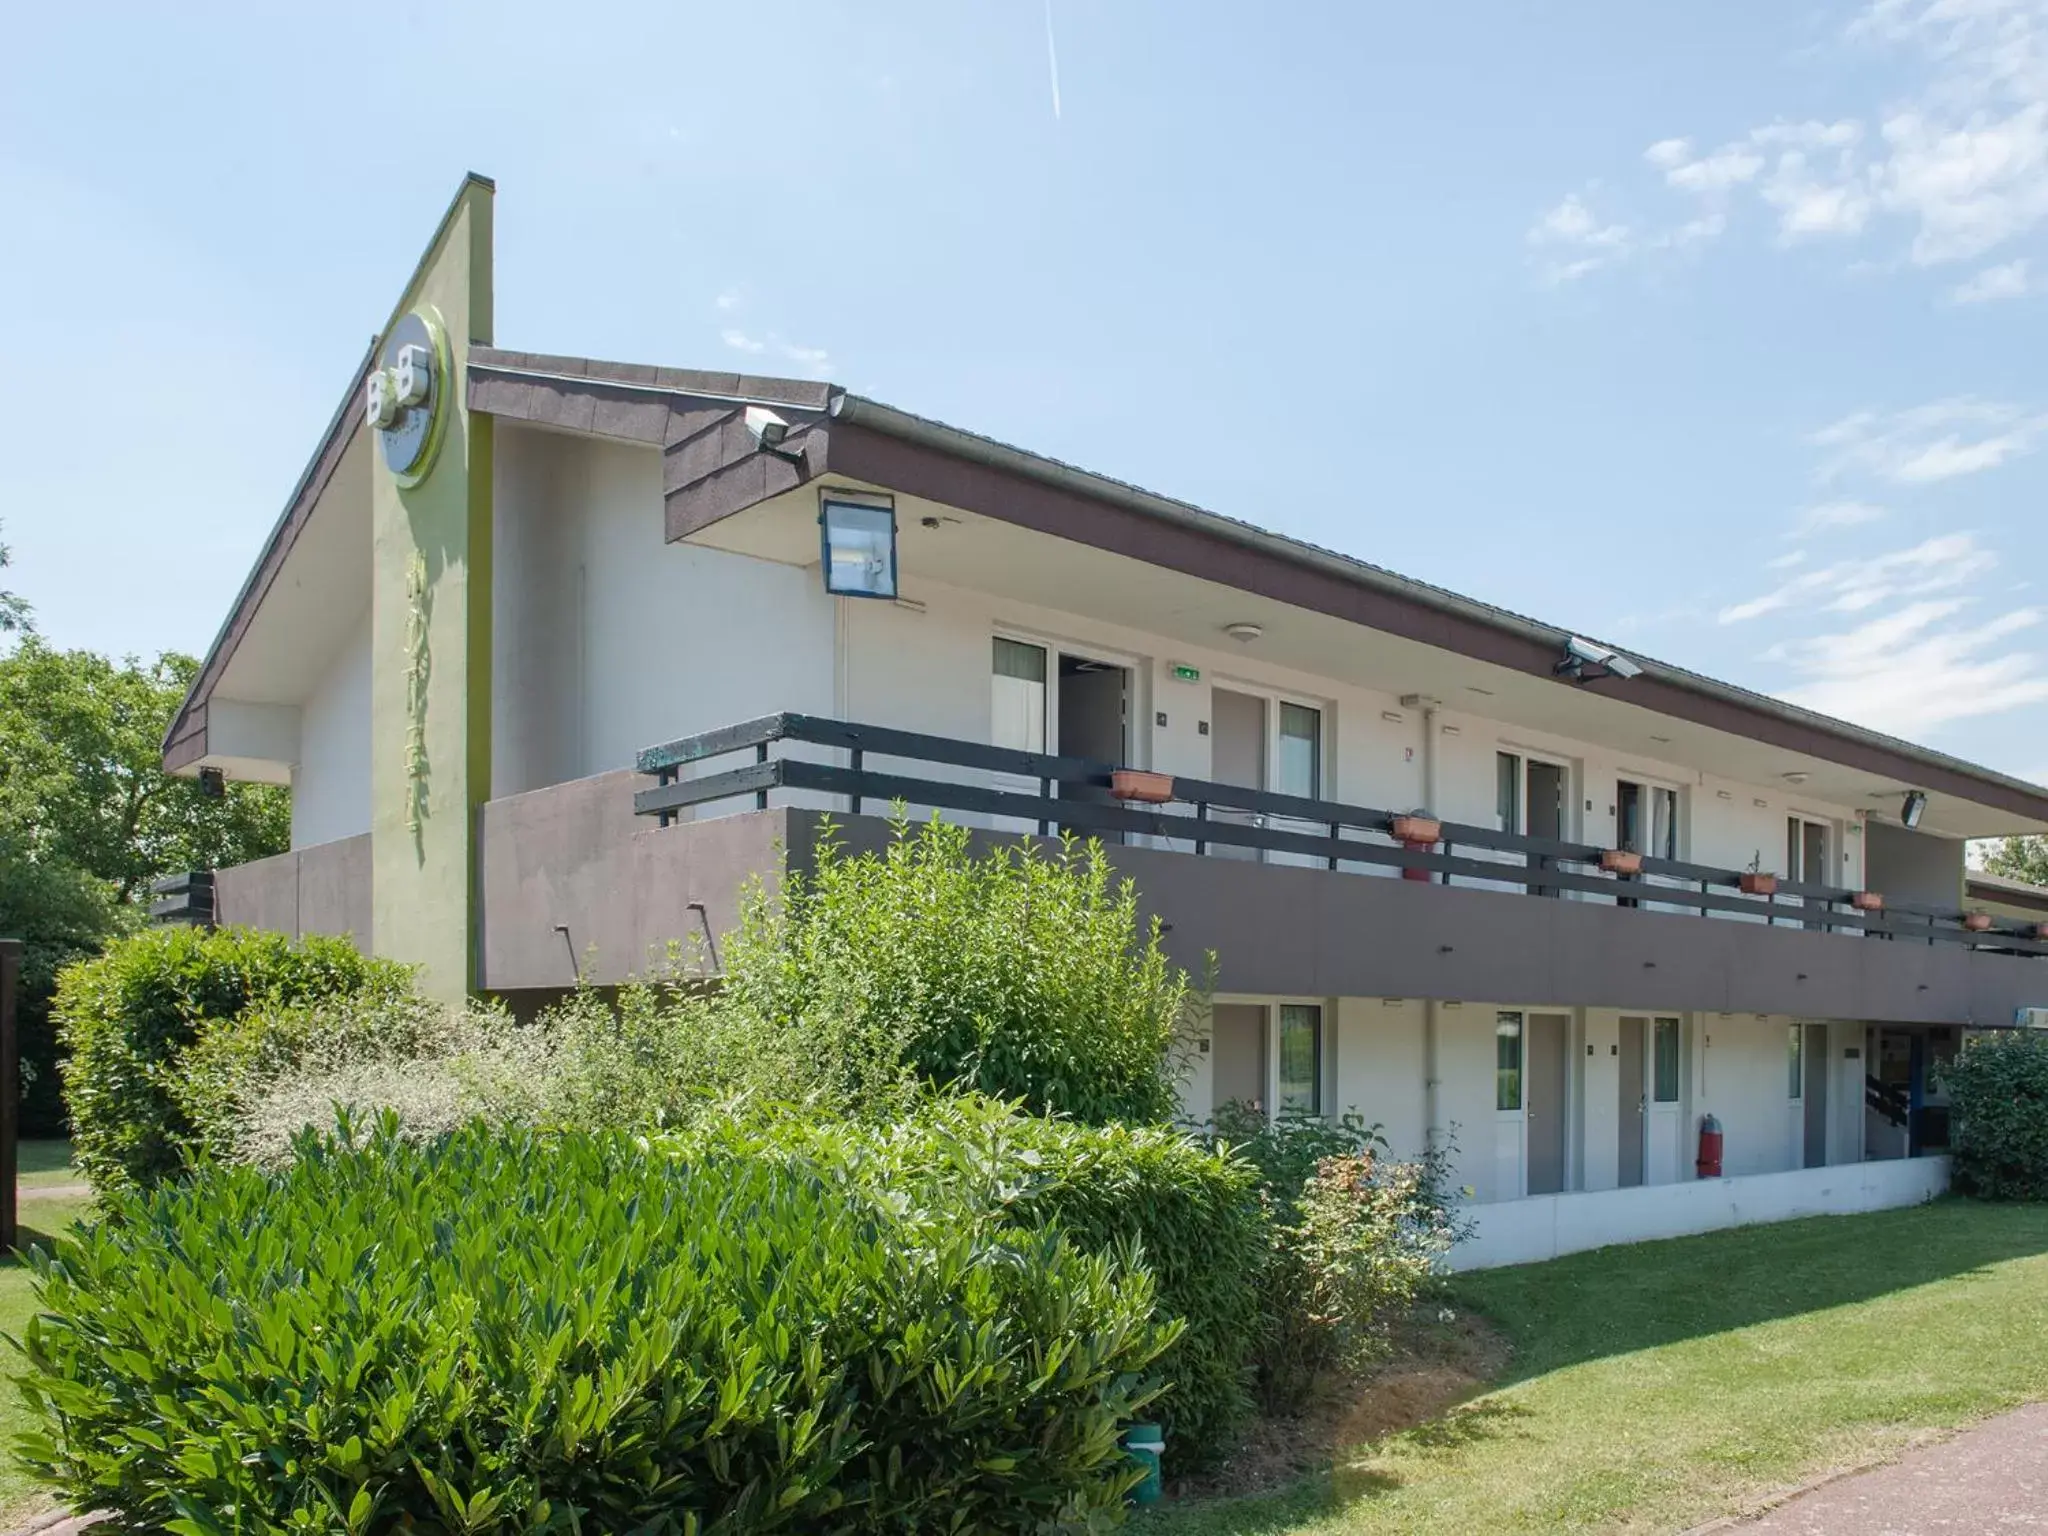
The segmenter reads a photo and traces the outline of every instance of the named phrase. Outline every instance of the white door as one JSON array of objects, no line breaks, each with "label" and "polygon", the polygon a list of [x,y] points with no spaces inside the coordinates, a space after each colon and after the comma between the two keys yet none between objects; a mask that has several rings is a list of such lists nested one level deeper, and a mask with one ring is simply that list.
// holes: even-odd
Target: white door
[{"label": "white door", "polygon": [[[1218,783],[1256,790],[1266,789],[1270,761],[1267,739],[1267,701],[1261,697],[1219,687],[1213,690],[1211,706],[1211,779]],[[1264,821],[1255,811],[1211,808],[1210,819],[1229,825],[1262,826]],[[1256,861],[1260,850],[1240,843],[1211,842],[1208,851],[1222,857]]]},{"label": "white door", "polygon": [[[1044,646],[996,635],[992,644],[990,745],[1011,750],[1041,754],[1047,752],[1048,690],[1048,652]],[[1000,772],[989,774],[991,787],[1013,793],[1039,796],[1043,787],[1038,777]],[[990,817],[987,822],[997,830],[1027,833],[1038,829],[1036,817]]]},{"label": "white door", "polygon": [[1685,1038],[1682,1019],[1661,1015],[1652,1019],[1650,1028],[1649,1097],[1645,1128],[1646,1182],[1653,1184],[1675,1183],[1685,1176],[1685,1129],[1682,1108]]}]

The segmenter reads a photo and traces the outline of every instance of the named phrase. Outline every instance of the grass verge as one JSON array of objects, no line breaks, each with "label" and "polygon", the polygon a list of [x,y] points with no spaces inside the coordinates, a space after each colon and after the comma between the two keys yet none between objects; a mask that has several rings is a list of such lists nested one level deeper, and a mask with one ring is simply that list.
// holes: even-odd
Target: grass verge
[{"label": "grass verge", "polygon": [[1749,1508],[1823,1471],[1881,1460],[1915,1439],[2048,1395],[2048,1208],[1942,1202],[1907,1210],[1782,1224],[1573,1256],[1547,1264],[1459,1277],[1452,1304],[1481,1310],[1508,1340],[1513,1354],[1495,1389],[1424,1425],[1340,1453],[1331,1471],[1272,1496],[1163,1509],[1142,1523],[1147,1536],[1373,1536],[1394,1532],[1676,1530]]},{"label": "grass verge", "polygon": [[17,1145],[17,1188],[22,1191],[82,1183],[85,1177],[73,1161],[71,1142],[61,1139],[21,1140]]},{"label": "grass verge", "polygon": [[[11,1343],[0,1342],[0,1367],[6,1375],[0,1383],[0,1530],[11,1528],[55,1503],[20,1467],[13,1452],[13,1441],[28,1427],[28,1411],[14,1386],[22,1360]],[[85,1214],[91,1201],[77,1198],[42,1198],[20,1204],[20,1242],[24,1248],[47,1240]],[[33,1308],[30,1271],[18,1256],[11,1254],[0,1260],[0,1333],[16,1338],[25,1326]]]}]

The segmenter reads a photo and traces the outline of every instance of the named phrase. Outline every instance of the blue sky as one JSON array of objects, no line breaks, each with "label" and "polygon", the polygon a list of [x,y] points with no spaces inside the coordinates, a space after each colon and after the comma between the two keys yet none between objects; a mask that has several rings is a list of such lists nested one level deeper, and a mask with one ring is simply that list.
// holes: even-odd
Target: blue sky
[{"label": "blue sky", "polygon": [[415,7],[339,15],[300,7],[33,7],[12,18],[0,85],[0,534],[52,640],[118,651],[203,650],[360,356],[465,167],[498,179],[498,340],[519,348],[817,376],[1754,687],[2048,782],[2048,600],[2040,584],[2047,440],[2048,0],[1260,6],[1133,0],[800,4]]}]

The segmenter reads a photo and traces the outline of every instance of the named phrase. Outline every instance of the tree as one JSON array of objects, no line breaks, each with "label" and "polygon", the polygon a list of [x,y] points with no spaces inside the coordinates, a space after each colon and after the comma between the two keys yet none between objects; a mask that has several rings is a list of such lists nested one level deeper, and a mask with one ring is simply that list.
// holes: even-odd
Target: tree
[{"label": "tree", "polygon": [[2038,885],[2048,886],[2048,835],[2006,837],[1995,845],[1986,859],[1985,868],[1989,873]]},{"label": "tree", "polygon": [[[30,608],[26,601],[12,592],[0,589],[0,633],[23,632],[30,627],[29,618]],[[11,551],[4,543],[0,543],[0,570],[11,564]]]},{"label": "tree", "polygon": [[117,903],[134,903],[154,878],[174,872],[239,864],[289,847],[289,803],[286,790],[268,785],[231,785],[224,797],[207,797],[198,781],[167,775],[160,760],[163,736],[198,667],[191,657],[169,652],[147,667],[132,657],[118,663],[89,650],[59,651],[29,633],[13,653],[0,658],[0,824],[18,830],[19,855],[39,863],[62,864],[108,884]]}]

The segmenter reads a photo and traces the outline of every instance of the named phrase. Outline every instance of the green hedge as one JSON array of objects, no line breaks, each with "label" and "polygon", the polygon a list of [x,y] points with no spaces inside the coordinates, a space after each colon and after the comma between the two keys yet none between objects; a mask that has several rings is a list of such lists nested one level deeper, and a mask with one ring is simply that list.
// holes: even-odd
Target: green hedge
[{"label": "green hedge", "polygon": [[348,1532],[1090,1530],[1112,1518],[1136,1473],[1117,1447],[1118,1428],[1146,1407],[1151,1369],[1175,1331],[1153,1323],[1150,1278],[1048,1232],[1021,1231],[924,1183],[882,1193],[826,1139],[796,1136],[778,1157],[738,1130],[654,1146],[622,1134],[543,1134],[472,1127],[424,1148],[401,1140],[388,1122],[362,1147],[308,1142],[286,1173],[205,1165],[189,1179],[111,1201],[108,1220],[37,1260],[39,1311],[22,1336],[42,1432],[26,1441],[26,1460],[75,1507],[112,1509],[125,1527],[193,1533]]},{"label": "green hedge", "polygon": [[[777,1126],[761,1134],[760,1151],[781,1156],[826,1157],[835,1165],[861,1169],[876,1194],[915,1188],[931,1199],[941,1190],[1027,1230],[1053,1225],[1085,1249],[1134,1259],[1153,1275],[1159,1316],[1185,1328],[1158,1367],[1169,1384],[1152,1412],[1167,1428],[1168,1459],[1179,1470],[1200,1466],[1226,1450],[1249,1414],[1252,1355],[1260,1330],[1258,1280],[1269,1241],[1253,1169],[1163,1127],[1093,1127],[1026,1115],[995,1100],[933,1097],[915,1113],[887,1128],[828,1122]],[[661,1144],[687,1150],[699,1132],[680,1131]]]},{"label": "green hedge", "polygon": [[2048,1031],[2003,1031],[1967,1037],[1960,1053],[1940,1069],[1940,1080],[1950,1103],[1952,1178],[1958,1192],[1993,1200],[2048,1200]]},{"label": "green hedge", "polygon": [[394,999],[410,990],[410,972],[395,963],[365,958],[347,939],[311,937],[295,942],[279,934],[246,929],[206,930],[174,926],[149,929],[115,942],[99,957],[72,965],[59,975],[53,1013],[69,1056],[63,1077],[78,1162],[100,1192],[152,1184],[178,1171],[193,1147],[193,1125],[178,1092],[185,1056],[206,1026],[236,1019],[248,1009],[325,998]]}]

